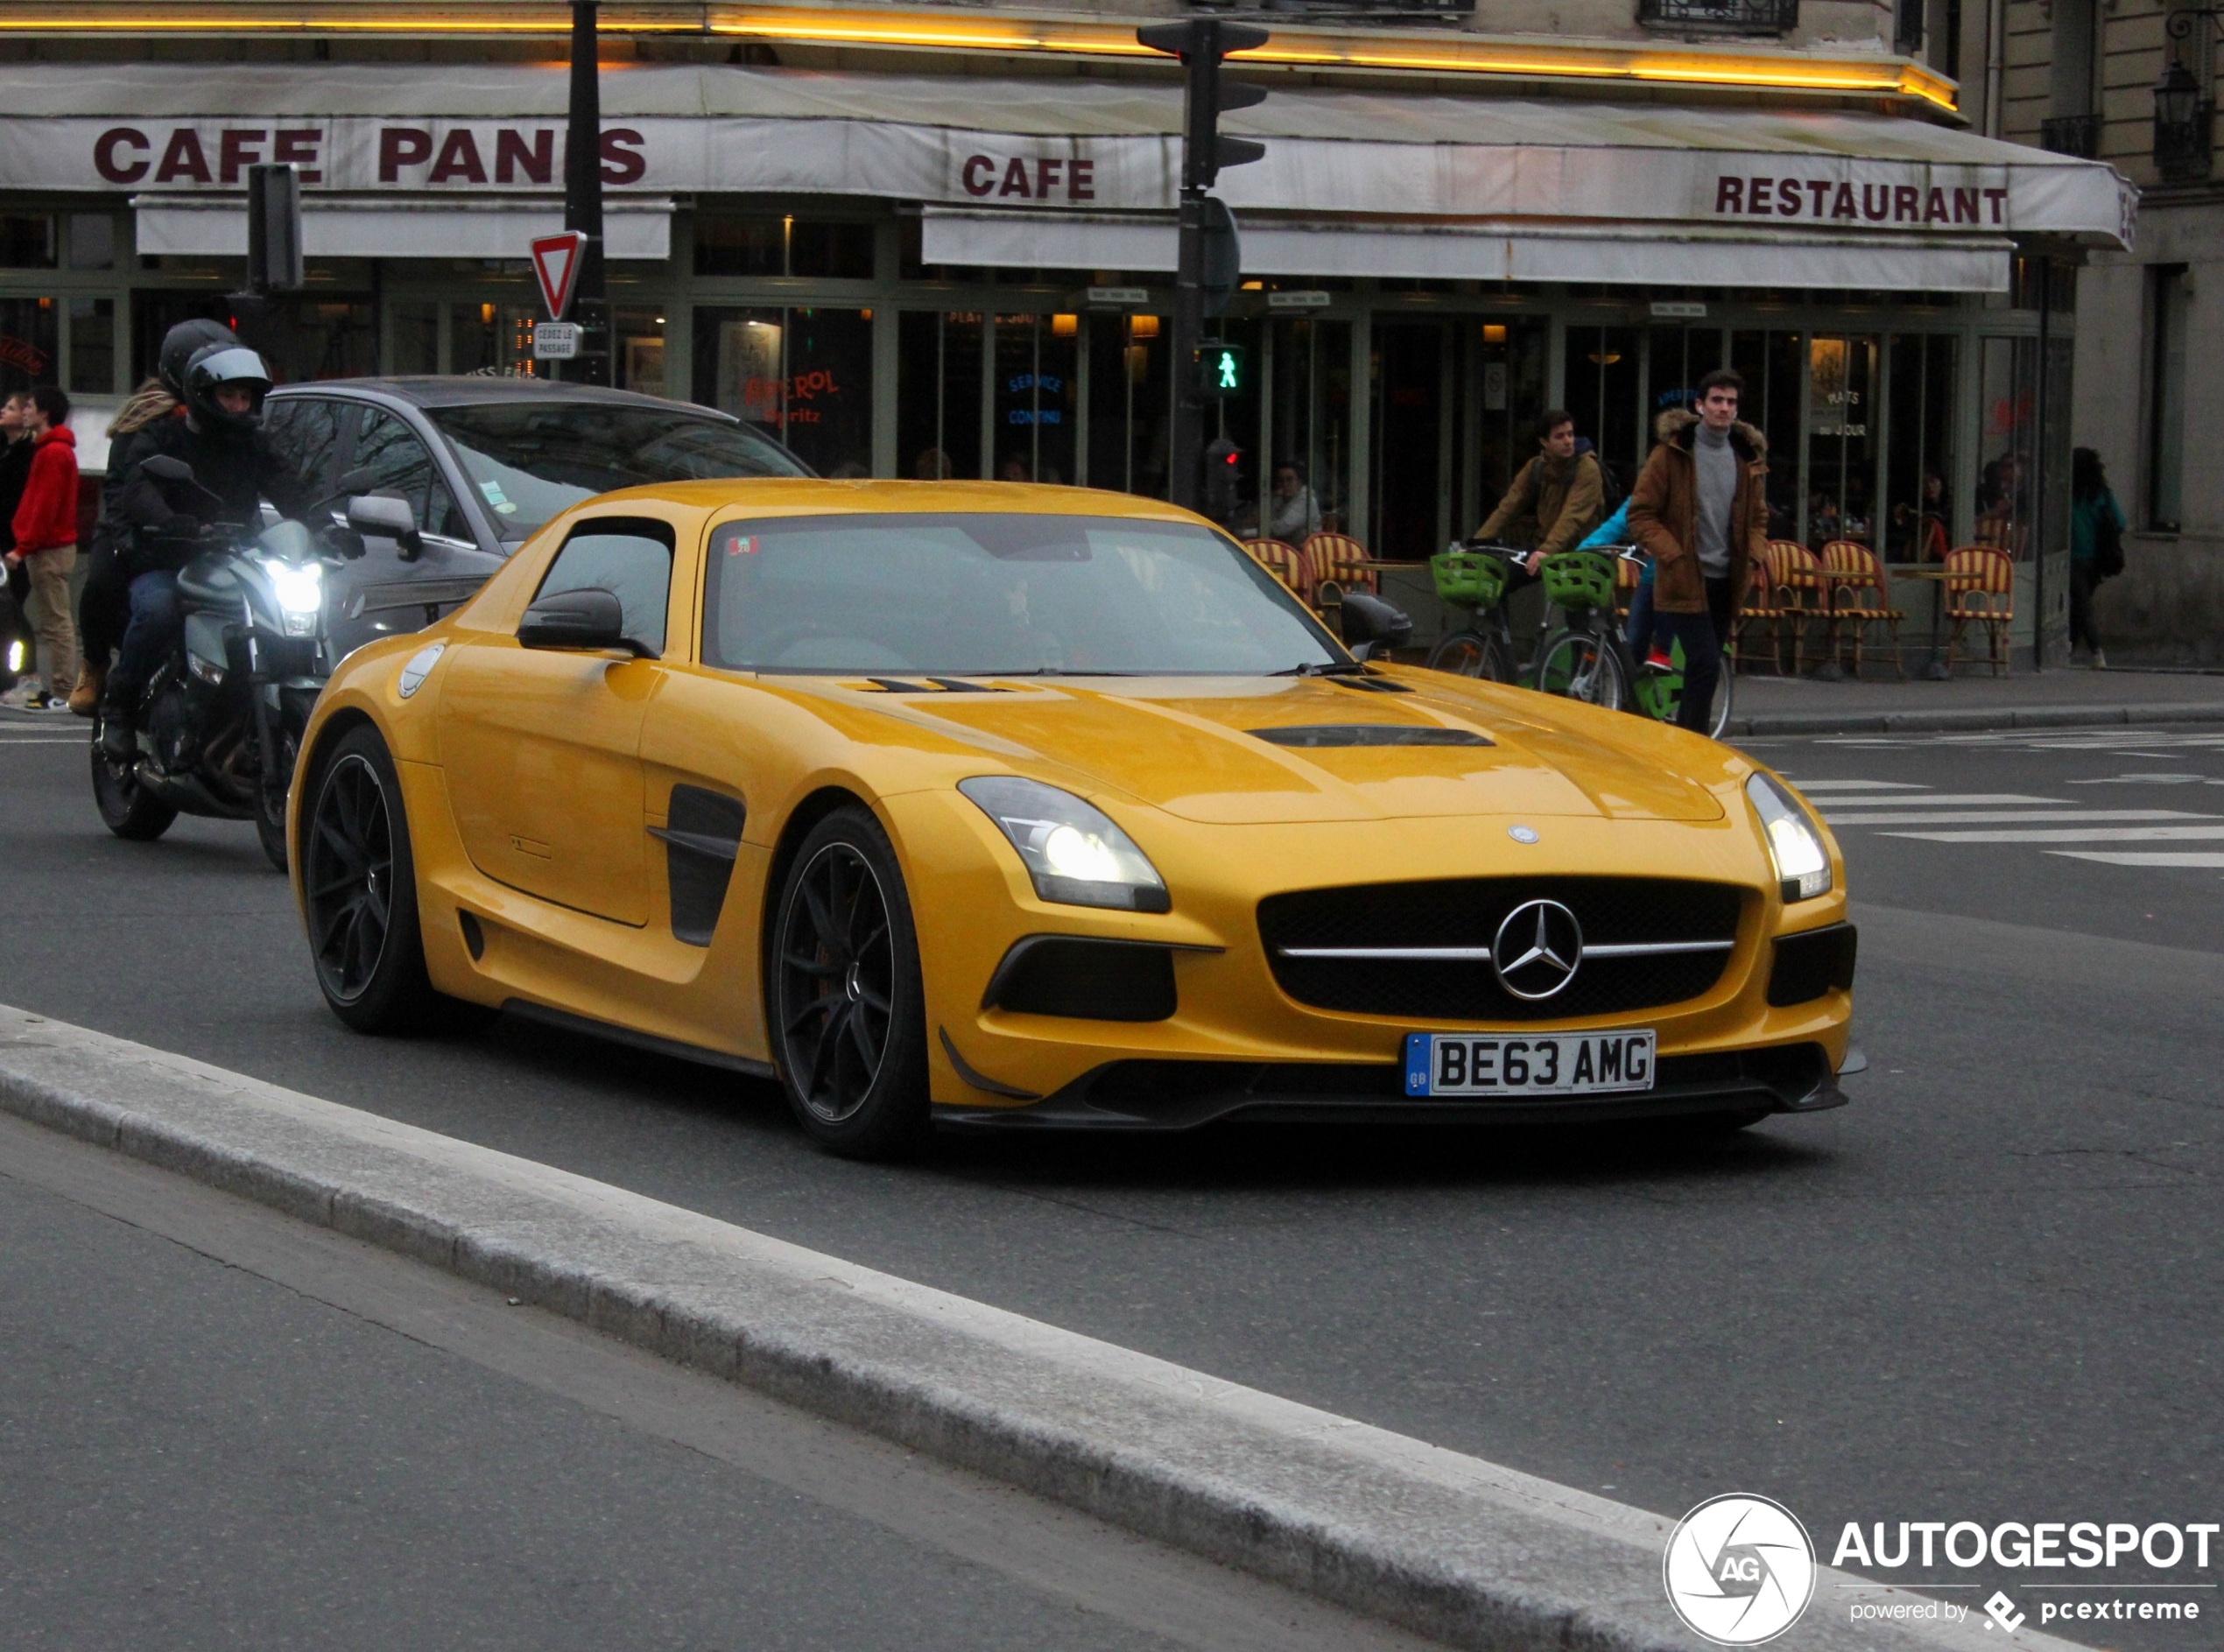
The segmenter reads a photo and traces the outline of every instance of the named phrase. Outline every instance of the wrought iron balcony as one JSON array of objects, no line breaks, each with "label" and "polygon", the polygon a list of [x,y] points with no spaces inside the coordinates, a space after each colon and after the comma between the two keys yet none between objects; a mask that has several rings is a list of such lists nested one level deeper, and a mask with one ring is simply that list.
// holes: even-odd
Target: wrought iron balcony
[{"label": "wrought iron balcony", "polygon": [[2101,117],[2096,114],[2047,117],[2041,123],[2040,147],[2050,151],[2085,158],[2096,158],[2099,154],[2101,127]]},{"label": "wrought iron balcony", "polygon": [[1230,12],[1257,14],[1269,25],[1276,16],[1318,23],[1382,24],[1456,21],[1473,14],[1477,0],[1194,0],[1200,11],[1224,15]]},{"label": "wrought iron balcony", "polygon": [[1797,28],[1798,22],[1798,0],[1638,0],[1637,20],[1641,25],[1657,28],[1737,34],[1783,34]]}]

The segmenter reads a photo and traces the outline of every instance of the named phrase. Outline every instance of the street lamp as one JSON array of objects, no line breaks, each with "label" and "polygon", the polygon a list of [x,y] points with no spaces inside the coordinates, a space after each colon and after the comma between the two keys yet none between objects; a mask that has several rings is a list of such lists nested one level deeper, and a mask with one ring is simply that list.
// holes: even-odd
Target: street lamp
[{"label": "street lamp", "polygon": [[[2154,86],[2153,158],[2157,170],[2167,179],[2190,179],[2206,176],[2212,168],[2213,105],[2196,75],[2174,55]],[[2216,26],[2220,23],[2217,8],[2208,7],[2178,11],[2170,18],[2165,29],[2171,39],[2182,40],[2192,35],[2199,18]]]}]

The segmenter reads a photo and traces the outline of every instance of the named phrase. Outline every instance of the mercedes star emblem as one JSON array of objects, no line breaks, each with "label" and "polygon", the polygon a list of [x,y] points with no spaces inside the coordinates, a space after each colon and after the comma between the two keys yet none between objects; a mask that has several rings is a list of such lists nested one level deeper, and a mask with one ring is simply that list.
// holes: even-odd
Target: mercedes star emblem
[{"label": "mercedes star emblem", "polygon": [[1515,997],[1531,1002],[1547,999],[1560,992],[1575,977],[1582,956],[1582,933],[1573,911],[1556,901],[1536,898],[1516,906],[1500,924],[1492,946],[1492,963],[1499,982]]}]

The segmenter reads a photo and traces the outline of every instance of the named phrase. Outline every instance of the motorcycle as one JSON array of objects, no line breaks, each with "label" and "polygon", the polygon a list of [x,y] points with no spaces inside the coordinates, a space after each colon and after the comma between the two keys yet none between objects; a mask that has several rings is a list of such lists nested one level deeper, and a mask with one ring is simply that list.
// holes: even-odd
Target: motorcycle
[{"label": "motorcycle", "polygon": [[[217,522],[202,530],[201,546],[176,576],[184,619],[181,632],[139,695],[137,753],[129,763],[112,759],[102,744],[104,714],[96,716],[91,753],[92,787],[103,821],[118,837],[138,841],[159,838],[180,812],[228,819],[252,819],[267,858],[281,872],[287,868],[286,799],[302,733],[331,669],[325,621],[325,570],[362,550],[357,514],[369,524],[401,502],[371,498],[351,502],[348,528],[320,535],[291,519],[265,527]],[[166,455],[146,460],[146,470],[170,491],[199,489],[190,466]]]}]

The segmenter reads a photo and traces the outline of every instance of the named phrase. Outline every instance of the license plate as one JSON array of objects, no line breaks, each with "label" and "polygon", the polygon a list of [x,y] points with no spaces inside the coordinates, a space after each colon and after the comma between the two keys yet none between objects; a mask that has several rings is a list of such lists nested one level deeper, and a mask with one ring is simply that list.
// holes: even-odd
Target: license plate
[{"label": "license plate", "polygon": [[1525,1036],[1414,1033],[1405,1040],[1405,1093],[1410,1096],[1481,1096],[1500,1097],[1582,1095],[1650,1089],[1653,1080],[1655,1031],[1645,1030],[1596,1033]]}]

